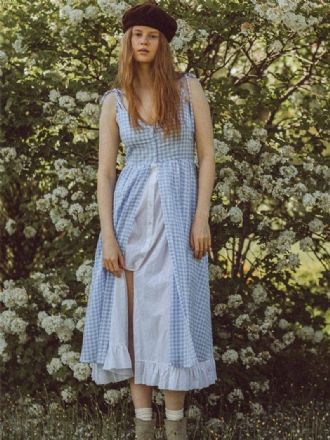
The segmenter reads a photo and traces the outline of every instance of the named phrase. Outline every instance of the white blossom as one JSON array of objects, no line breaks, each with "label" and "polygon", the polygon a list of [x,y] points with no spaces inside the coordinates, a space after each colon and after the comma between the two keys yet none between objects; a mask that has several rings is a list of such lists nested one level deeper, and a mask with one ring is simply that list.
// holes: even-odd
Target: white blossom
[{"label": "white blossom", "polygon": [[65,300],[60,304],[63,306],[68,310],[69,310],[77,306],[77,302],[75,300],[71,299],[67,299]]},{"label": "white blossom", "polygon": [[233,294],[235,295],[230,295],[228,298],[228,303],[227,301],[228,307],[235,308],[239,307],[242,303],[243,304],[242,296],[239,294]]},{"label": "white blossom", "polygon": [[75,102],[74,98],[70,97],[72,96],[65,95],[59,97],[59,104],[62,108],[63,107],[69,111],[72,111],[76,105]]},{"label": "white blossom", "polygon": [[6,222],[5,229],[10,236],[16,232],[16,224],[15,220],[11,219],[10,219]]},{"label": "white blossom", "polygon": [[288,12],[284,14],[283,13],[282,20],[285,26],[294,31],[299,33],[300,32],[304,31],[308,26],[308,25],[304,16],[300,14],[295,14],[292,12]]},{"label": "white blossom", "polygon": [[212,207],[211,211],[211,215],[212,221],[216,223],[220,223],[228,217],[228,212],[223,205],[216,205]]},{"label": "white blossom", "polygon": [[49,98],[51,102],[57,102],[61,96],[59,92],[57,90],[53,89],[49,92]]},{"label": "white blossom", "polygon": [[172,40],[170,44],[171,48],[174,52],[181,51],[181,52],[186,50],[190,41],[191,41],[194,36],[195,32],[192,28],[185,20],[181,19],[176,19],[178,27],[176,34]]},{"label": "white blossom", "polygon": [[52,358],[51,362],[50,363],[46,365],[47,370],[50,375],[54,375],[63,365],[60,359],[58,358]]},{"label": "white blossom", "polygon": [[87,103],[84,108],[81,114],[83,117],[87,119],[89,123],[93,124],[97,124],[99,122],[100,112],[100,108],[98,105],[90,103]]},{"label": "white blossom", "polygon": [[250,381],[249,385],[251,389],[255,394],[259,392],[259,391],[264,392],[268,390],[269,390],[269,380],[266,380],[263,382]]},{"label": "white blossom", "polygon": [[248,314],[242,314],[235,319],[234,324],[235,326],[239,328],[246,324],[250,322],[250,318]]},{"label": "white blossom", "polygon": [[243,213],[239,207],[231,207],[229,211],[230,220],[234,223],[240,223],[243,219]]},{"label": "white blossom", "polygon": [[320,233],[320,235],[323,231],[325,226],[323,222],[320,219],[316,218],[310,222],[309,223],[308,225],[310,230],[315,233]]},{"label": "white blossom", "polygon": [[201,417],[202,413],[201,409],[198,406],[194,405],[190,405],[187,411],[186,412],[187,417],[190,419],[197,419]]},{"label": "white blossom", "polygon": [[233,403],[235,401],[240,401],[244,400],[244,396],[241,390],[242,389],[234,389],[233,391],[228,394],[227,398],[230,403]]},{"label": "white blossom", "polygon": [[36,234],[37,232],[35,228],[31,226],[26,226],[23,231],[23,235],[24,234],[26,238],[33,238]]},{"label": "white blossom", "polygon": [[116,2],[113,0],[98,0],[98,4],[101,9],[104,13],[113,17],[119,21],[122,17],[126,9],[128,9],[130,5],[124,1],[121,1],[117,0]]},{"label": "white blossom", "polygon": [[220,303],[215,306],[214,312],[215,316],[222,316],[226,309],[227,309],[227,305],[225,304]]},{"label": "white blossom", "polygon": [[86,102],[90,101],[91,97],[90,93],[85,91],[78,91],[76,94],[76,98],[77,100],[82,102]]},{"label": "white blossom", "polygon": [[293,332],[289,332],[285,334],[284,334],[282,338],[284,343],[288,346],[289,345],[293,343],[295,339],[295,336]]},{"label": "white blossom", "polygon": [[67,403],[73,402],[76,398],[76,394],[75,390],[71,387],[68,387],[61,391],[61,393],[62,399]]},{"label": "white blossom", "polygon": [[257,284],[253,289],[252,294],[253,299],[255,303],[259,305],[260,304],[265,301],[266,301],[267,297],[267,293],[261,284]]},{"label": "white blossom", "polygon": [[274,40],[269,46],[269,52],[277,53],[281,51],[283,48],[283,44],[278,40]]},{"label": "white blossom", "polygon": [[222,271],[219,265],[209,264],[209,277],[210,281],[221,278],[222,272]]},{"label": "white blossom", "polygon": [[241,139],[241,135],[239,131],[235,129],[232,123],[228,122],[224,124],[223,131],[224,136],[228,141],[239,142]]},{"label": "white blossom", "polygon": [[8,62],[8,58],[7,54],[3,51],[0,50],[0,67],[4,67]]},{"label": "white blossom", "polygon": [[62,8],[59,10],[59,14],[61,19],[64,18],[70,17],[69,16],[72,9],[70,5],[66,4],[68,5],[66,5]]},{"label": "white blossom", "polygon": [[69,18],[72,24],[72,25],[76,26],[82,22],[84,17],[84,13],[82,10],[78,9],[74,9],[69,12]]},{"label": "white blossom", "polygon": [[28,295],[24,287],[15,287],[11,281],[4,281],[4,290],[0,292],[0,301],[2,301],[8,309],[19,307],[23,307],[27,306],[28,302]]},{"label": "white blossom", "polygon": [[221,357],[223,362],[227,364],[231,364],[237,361],[239,357],[239,356],[236,350],[232,349],[228,349]]},{"label": "white blossom", "polygon": [[259,140],[251,139],[246,143],[246,145],[248,153],[252,154],[253,155],[259,153],[259,152],[261,148],[261,144]]},{"label": "white blossom", "polygon": [[316,200],[314,196],[312,194],[308,193],[306,193],[303,197],[302,202],[305,207],[311,206],[309,207],[311,207],[315,205],[316,204]]},{"label": "white blossom", "polygon": [[95,6],[90,5],[85,9],[85,13],[84,14],[87,20],[88,19],[93,20],[97,18],[98,12],[99,12],[97,7]]},{"label": "white blossom", "polygon": [[75,364],[73,368],[73,375],[77,380],[81,381],[85,381],[89,378],[91,374],[91,370],[90,366],[86,363],[81,363],[79,362]]},{"label": "white blossom", "polygon": [[306,237],[301,240],[300,239],[299,245],[301,250],[305,252],[312,250],[314,247],[314,243],[312,238],[310,237]]},{"label": "white blossom", "polygon": [[284,330],[288,328],[289,324],[287,320],[283,318],[279,320],[278,324],[279,328],[284,329]]},{"label": "white blossom", "polygon": [[216,157],[219,158],[226,156],[229,151],[229,147],[228,146],[225,142],[215,139],[214,141],[215,153]]},{"label": "white blossom", "polygon": [[113,390],[108,390],[108,391],[104,393],[104,401],[110,405],[114,405],[118,403],[121,399],[121,394],[119,390],[115,390],[111,389]]},{"label": "white blossom", "polygon": [[12,44],[12,46],[14,49],[16,53],[22,53],[26,52],[26,47],[23,46],[23,37],[19,34],[18,33],[16,41]]},{"label": "white blossom", "polygon": [[8,163],[14,161],[17,157],[17,152],[15,148],[13,147],[5,147],[0,149],[0,153],[4,162]]}]

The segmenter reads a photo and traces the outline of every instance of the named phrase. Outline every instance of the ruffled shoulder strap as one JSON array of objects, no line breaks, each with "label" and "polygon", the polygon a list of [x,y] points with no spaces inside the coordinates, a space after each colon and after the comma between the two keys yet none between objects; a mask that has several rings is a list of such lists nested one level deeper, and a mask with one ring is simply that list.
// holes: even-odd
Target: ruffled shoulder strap
[{"label": "ruffled shoulder strap", "polygon": [[114,93],[116,97],[116,110],[120,110],[124,108],[124,106],[122,102],[121,96],[124,96],[124,93],[119,89],[116,88],[106,91],[100,101],[101,106],[102,105],[105,99],[110,93]]},{"label": "ruffled shoulder strap", "polygon": [[192,96],[190,84],[188,77],[189,79],[189,77],[196,78],[196,77],[194,74],[190,73],[186,73],[182,78],[181,80],[185,79],[187,84],[188,95],[189,99],[189,108],[191,120],[193,125],[193,129],[195,129],[194,117],[192,101]]}]

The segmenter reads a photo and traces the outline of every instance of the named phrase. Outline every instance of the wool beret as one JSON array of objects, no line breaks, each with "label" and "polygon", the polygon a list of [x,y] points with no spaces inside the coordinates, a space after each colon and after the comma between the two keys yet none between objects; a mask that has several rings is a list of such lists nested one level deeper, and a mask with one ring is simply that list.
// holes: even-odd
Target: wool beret
[{"label": "wool beret", "polygon": [[153,4],[149,3],[144,4],[135,6],[128,10],[124,15],[122,19],[122,24],[123,32],[126,32],[130,27],[139,25],[151,27],[156,29],[163,33],[169,42],[173,39],[173,38],[177,29],[177,24],[175,20],[168,14],[159,7]]}]

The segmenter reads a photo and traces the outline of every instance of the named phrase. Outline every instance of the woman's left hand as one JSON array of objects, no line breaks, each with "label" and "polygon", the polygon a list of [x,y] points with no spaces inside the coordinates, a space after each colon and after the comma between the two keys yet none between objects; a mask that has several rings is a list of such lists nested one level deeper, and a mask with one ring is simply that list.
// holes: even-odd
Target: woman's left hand
[{"label": "woman's left hand", "polygon": [[191,228],[190,239],[190,245],[194,253],[194,258],[201,259],[210,250],[211,246],[211,237],[209,224],[207,219],[195,218],[195,219]]}]

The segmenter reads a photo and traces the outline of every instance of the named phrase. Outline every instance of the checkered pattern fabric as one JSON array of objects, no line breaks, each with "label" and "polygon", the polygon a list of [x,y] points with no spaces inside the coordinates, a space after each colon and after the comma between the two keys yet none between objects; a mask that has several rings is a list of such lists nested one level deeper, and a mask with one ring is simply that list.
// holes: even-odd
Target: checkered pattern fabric
[{"label": "checkered pattern fabric", "polygon": [[[170,136],[164,140],[162,131],[156,125],[152,126],[142,123],[142,129],[136,131],[130,126],[128,114],[122,102],[122,92],[116,88],[107,92],[104,97],[109,93],[115,93],[117,101],[117,120],[121,137],[126,149],[126,164],[117,181],[114,196],[113,220],[116,236],[120,247],[124,253],[132,228],[135,216],[139,206],[144,186],[148,178],[151,164],[158,163],[158,182],[165,227],[173,269],[170,324],[170,365],[179,368],[195,366],[196,363],[213,359],[213,351],[209,297],[208,260],[206,256],[200,260],[195,259],[189,244],[190,229],[194,218],[197,200],[197,175],[194,160],[194,119],[192,110],[190,85],[186,75],[181,81],[182,104],[181,129],[181,137]],[[86,362],[103,364],[109,344],[113,300],[114,276],[102,268],[102,244],[99,238],[95,259],[91,289],[87,308],[81,361]],[[189,102],[185,99],[183,81],[187,81]]]}]

